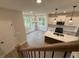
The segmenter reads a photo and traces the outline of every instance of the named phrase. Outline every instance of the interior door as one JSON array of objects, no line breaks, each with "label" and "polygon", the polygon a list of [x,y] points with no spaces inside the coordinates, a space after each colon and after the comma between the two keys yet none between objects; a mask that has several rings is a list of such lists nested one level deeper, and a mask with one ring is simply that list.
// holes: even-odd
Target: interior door
[{"label": "interior door", "polygon": [[5,20],[1,21],[0,22],[0,50],[1,52],[0,57],[1,57],[6,54],[13,50],[15,48],[16,44],[16,39],[14,29],[12,24],[11,21]]}]

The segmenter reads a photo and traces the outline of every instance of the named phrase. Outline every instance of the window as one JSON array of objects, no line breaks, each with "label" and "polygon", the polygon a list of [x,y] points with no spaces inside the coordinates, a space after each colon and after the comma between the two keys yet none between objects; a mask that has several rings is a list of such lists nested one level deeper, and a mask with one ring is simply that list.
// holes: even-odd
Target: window
[{"label": "window", "polygon": [[38,26],[39,30],[44,30],[44,32],[47,28],[47,21],[46,16],[38,16]]},{"label": "window", "polygon": [[[41,30],[45,30],[47,27],[47,21],[45,16],[36,16],[36,20],[33,21],[33,16],[23,16],[24,20],[24,24],[26,31],[26,32],[30,32],[35,30],[36,29]],[[37,21],[37,23],[33,22],[36,21]],[[37,26],[37,27],[36,28],[36,26]]]},{"label": "window", "polygon": [[28,32],[32,31],[33,30],[34,30],[35,25],[32,21],[32,16],[23,16],[24,20],[24,24],[25,28],[27,31]]},{"label": "window", "polygon": [[32,24],[31,23],[30,17],[26,16],[24,16],[24,23],[25,27],[29,29],[29,27],[30,29]]},{"label": "window", "polygon": [[45,17],[43,16],[39,16],[39,24],[41,27],[45,26]]}]

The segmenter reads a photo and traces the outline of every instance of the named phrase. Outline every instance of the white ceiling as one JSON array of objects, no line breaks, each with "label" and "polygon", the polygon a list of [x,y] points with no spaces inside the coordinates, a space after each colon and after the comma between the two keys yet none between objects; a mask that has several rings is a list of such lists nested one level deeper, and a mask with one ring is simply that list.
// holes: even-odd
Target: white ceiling
[{"label": "white ceiling", "polygon": [[37,5],[36,0],[0,0],[0,7],[2,7],[12,9],[23,11],[28,12],[33,11],[33,13],[47,13],[52,11],[53,13],[54,11],[54,9],[57,8],[60,10],[58,11],[65,11],[63,10],[68,11],[72,11],[72,7],[73,5],[77,5],[78,6],[76,10],[78,10],[79,6],[79,0],[42,0],[44,1],[40,4],[38,4]]}]

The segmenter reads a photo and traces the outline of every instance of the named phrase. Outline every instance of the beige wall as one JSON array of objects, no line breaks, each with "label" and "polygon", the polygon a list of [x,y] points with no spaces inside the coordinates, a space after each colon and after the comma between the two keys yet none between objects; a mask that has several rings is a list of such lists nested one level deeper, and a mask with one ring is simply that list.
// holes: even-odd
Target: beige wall
[{"label": "beige wall", "polygon": [[[2,49],[4,53],[3,53],[3,55],[8,54],[9,52],[12,51],[12,49],[14,49],[17,45],[22,44],[23,42],[25,42],[25,39],[26,39],[26,35],[25,35],[25,28],[24,29],[23,18],[22,18],[22,12],[21,11],[11,10],[10,9],[0,8],[0,28],[4,28],[3,30],[0,30],[2,32],[3,35],[1,36],[1,33],[0,36],[1,36],[0,38],[0,42],[2,41],[4,41],[4,44],[2,44],[0,43],[0,46],[2,46],[2,48],[4,48],[4,49]],[[8,32],[8,30],[10,30],[11,28],[14,28],[14,30],[12,30],[11,32]],[[4,40],[1,38],[3,36],[4,37]],[[7,35],[7,38],[5,38],[5,36]],[[12,42],[12,46],[11,46],[11,42]],[[1,47],[0,47],[0,51],[1,51]],[[9,24],[11,27],[8,26]],[[11,37],[13,37],[12,39]],[[10,24],[11,21],[11,24]],[[10,28],[10,29],[7,28]],[[3,25],[5,25],[3,26]],[[7,33],[9,33],[7,34]],[[8,35],[8,34],[10,34]],[[12,33],[13,33],[13,34]],[[5,35],[6,34],[6,35]],[[5,35],[5,36],[4,36]],[[8,50],[8,51],[7,51]],[[2,54],[1,54],[2,55]]]}]

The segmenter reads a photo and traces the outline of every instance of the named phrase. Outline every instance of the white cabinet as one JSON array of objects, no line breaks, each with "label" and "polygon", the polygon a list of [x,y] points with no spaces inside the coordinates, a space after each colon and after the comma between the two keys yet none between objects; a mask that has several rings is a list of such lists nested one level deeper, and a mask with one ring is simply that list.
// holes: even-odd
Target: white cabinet
[{"label": "white cabinet", "polygon": [[[75,29],[76,28],[75,32],[79,26],[79,17],[74,17],[72,18],[72,22],[69,22],[71,17],[67,17],[62,15],[63,16],[58,16],[56,19],[56,21],[64,21],[65,22],[64,26],[65,25],[64,29],[65,27],[65,30],[68,29],[71,31]],[[49,20],[48,24],[56,25],[56,22],[54,22],[55,17],[49,17],[48,22]]]},{"label": "white cabinet", "polygon": [[72,22],[69,22],[69,21],[71,17],[66,17],[65,24],[65,25],[70,26],[79,26],[79,17],[74,17],[72,18]]},{"label": "white cabinet", "polygon": [[[56,17],[56,21],[64,21],[66,26],[79,26],[79,17],[74,17],[72,18],[72,22],[69,22],[71,17],[67,17],[62,15],[63,16],[60,16]],[[55,17],[49,17],[48,20],[48,24],[51,24],[56,25],[56,22],[54,22]]]},{"label": "white cabinet", "polygon": [[59,16],[57,17],[56,18],[56,23],[55,21],[55,17],[49,17],[48,20],[48,24],[51,24],[56,25],[57,20],[58,21],[62,21],[65,22],[66,16]]}]

